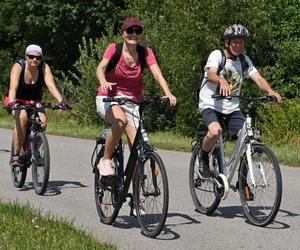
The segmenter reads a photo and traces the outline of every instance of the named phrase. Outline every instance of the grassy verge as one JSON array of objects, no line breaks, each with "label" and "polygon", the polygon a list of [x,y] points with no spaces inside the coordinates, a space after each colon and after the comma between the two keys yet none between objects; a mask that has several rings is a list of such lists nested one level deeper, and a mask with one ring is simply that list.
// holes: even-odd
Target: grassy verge
[{"label": "grassy verge", "polygon": [[[81,124],[77,122],[70,119],[64,118],[64,111],[59,111],[55,112],[47,111],[48,117],[48,122],[47,133],[52,134],[75,137],[79,138],[94,139],[100,134],[103,128],[92,125],[86,124]],[[149,133],[149,142],[153,145],[158,148],[177,151],[190,152],[192,147],[191,144],[192,138],[184,136],[170,132],[160,132],[156,133]],[[280,163],[285,164],[292,166],[300,166],[300,153],[299,155],[300,148],[299,147],[300,143],[292,144],[287,144],[277,147],[269,145],[272,149],[280,162]],[[12,118],[6,114],[6,113],[0,106],[0,127],[12,128],[13,124]],[[232,146],[232,142],[227,143],[229,150],[227,150],[229,153]],[[300,141],[300,138],[296,138],[295,142],[296,141]]]},{"label": "grassy verge", "polygon": [[90,235],[83,231],[75,228],[72,223],[59,219],[54,218],[50,216],[43,217],[39,212],[32,209],[27,205],[21,205],[17,203],[6,203],[0,202],[0,248],[3,249],[100,249],[104,250],[117,249],[116,247],[108,244],[101,244]]}]

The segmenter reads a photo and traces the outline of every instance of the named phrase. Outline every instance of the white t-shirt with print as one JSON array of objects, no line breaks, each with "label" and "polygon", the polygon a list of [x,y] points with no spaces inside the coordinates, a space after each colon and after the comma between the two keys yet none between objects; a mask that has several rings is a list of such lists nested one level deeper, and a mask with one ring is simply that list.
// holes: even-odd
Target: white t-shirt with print
[{"label": "white t-shirt with print", "polygon": [[[222,59],[222,54],[220,50],[215,50],[210,53],[205,68],[205,77],[203,80],[201,89],[199,95],[199,106],[200,112],[205,109],[210,108],[224,114],[229,114],[235,111],[239,110],[239,98],[233,98],[230,100],[225,99],[219,100],[212,98],[212,94],[219,94],[219,84],[217,84],[207,81],[207,72],[210,67],[218,68],[221,63]],[[224,67],[219,74],[221,78],[225,78],[231,86],[232,95],[239,95],[243,81],[243,77],[249,78],[254,73],[258,71],[253,65],[251,61],[248,56],[244,55],[245,59],[249,66],[247,71],[243,76],[241,63],[238,57],[236,61],[226,58],[226,63]]]}]

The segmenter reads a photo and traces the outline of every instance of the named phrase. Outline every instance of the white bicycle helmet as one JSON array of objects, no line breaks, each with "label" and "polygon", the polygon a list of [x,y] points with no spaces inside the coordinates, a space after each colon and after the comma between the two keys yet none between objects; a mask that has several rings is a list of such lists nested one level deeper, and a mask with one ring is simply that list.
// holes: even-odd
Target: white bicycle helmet
[{"label": "white bicycle helmet", "polygon": [[245,39],[249,37],[250,35],[250,34],[247,28],[240,24],[234,24],[227,27],[224,33],[224,38],[229,38],[227,39],[234,38],[243,38]]}]

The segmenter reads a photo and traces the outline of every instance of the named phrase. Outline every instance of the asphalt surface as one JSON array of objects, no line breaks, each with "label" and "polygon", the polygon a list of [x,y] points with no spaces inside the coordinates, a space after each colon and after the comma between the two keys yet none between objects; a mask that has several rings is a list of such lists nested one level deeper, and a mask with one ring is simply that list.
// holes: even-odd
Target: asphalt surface
[{"label": "asphalt surface", "polygon": [[31,168],[28,172],[25,186],[18,190],[12,184],[8,162],[10,153],[11,137],[11,130],[0,129],[0,200],[5,201],[17,201],[23,203],[29,203],[32,207],[40,210],[45,214],[49,213],[56,217],[62,217],[74,222],[74,225],[90,233],[100,241],[116,244],[121,249],[173,249],[285,249],[300,249],[300,180],[300,168],[281,166],[283,185],[283,195],[280,210],[274,222],[265,228],[256,227],[246,222],[239,199],[234,192],[230,192],[226,200],[222,201],[217,211],[211,216],[206,216],[196,212],[190,195],[188,183],[188,167],[191,153],[186,153],[162,150],[158,150],[165,164],[168,175],[170,195],[169,211],[165,227],[160,235],[155,239],[151,239],[142,235],[137,219],[129,216],[129,205],[124,204],[114,225],[110,226],[100,223],[95,205],[93,191],[93,176],[90,164],[90,158],[95,142],[91,140],[76,139],[58,136],[48,136],[51,154],[51,170],[48,191],[42,196],[36,195],[32,185]]}]

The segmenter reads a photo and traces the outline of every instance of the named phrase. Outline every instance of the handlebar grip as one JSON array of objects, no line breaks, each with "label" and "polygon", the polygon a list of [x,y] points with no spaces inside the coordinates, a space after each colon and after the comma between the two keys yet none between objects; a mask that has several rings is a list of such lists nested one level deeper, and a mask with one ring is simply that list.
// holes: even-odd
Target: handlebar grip
[{"label": "handlebar grip", "polygon": [[222,98],[223,98],[225,97],[219,94],[214,94],[210,97],[217,99]]},{"label": "handlebar grip", "polygon": [[274,96],[268,95],[267,97],[266,95],[266,100],[273,102],[278,102],[277,98]]},{"label": "handlebar grip", "polygon": [[110,97],[105,97],[104,99],[103,97],[103,102],[110,102],[114,101],[114,98]]},{"label": "handlebar grip", "polygon": [[167,97],[161,98],[161,102],[160,100],[161,104],[170,104],[170,99]]},{"label": "handlebar grip", "polygon": [[217,99],[228,99],[228,100],[232,99],[232,98],[231,94],[230,96],[226,96],[219,94],[214,94],[213,93],[212,98]]}]

